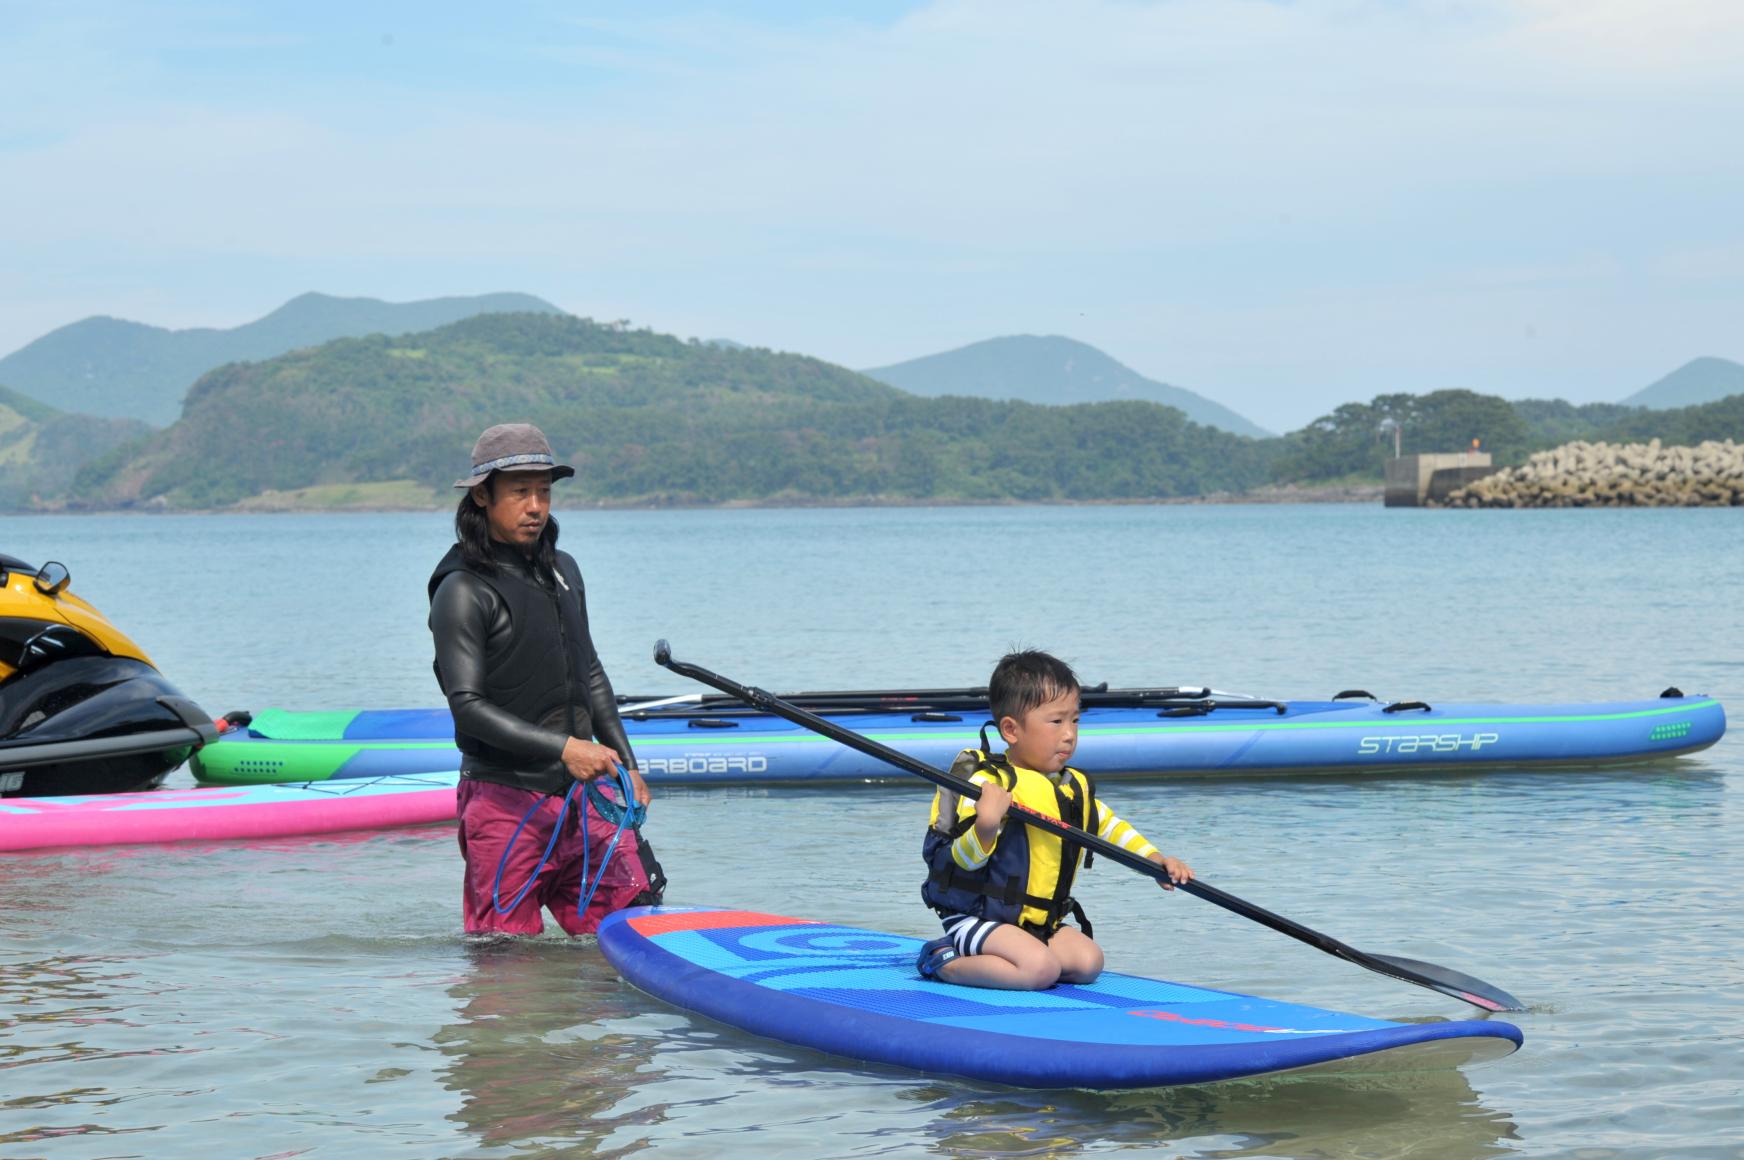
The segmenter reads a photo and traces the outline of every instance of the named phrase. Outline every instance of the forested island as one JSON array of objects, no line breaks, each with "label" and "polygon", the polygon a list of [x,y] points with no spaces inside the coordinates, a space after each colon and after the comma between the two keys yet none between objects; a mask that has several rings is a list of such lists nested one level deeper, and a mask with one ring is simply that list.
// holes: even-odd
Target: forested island
[{"label": "forested island", "polygon": [[[1481,446],[1505,466],[1573,440],[1678,444],[1744,437],[1744,395],[1673,410],[1539,400],[1515,402],[1462,390],[1390,394],[1340,407],[1298,431],[1276,438],[1252,438],[1196,423],[1175,407],[1139,400],[1054,405],[948,395],[921,397],[815,358],[718,342],[700,342],[554,312],[483,314],[417,333],[343,338],[258,361],[226,364],[205,374],[188,390],[179,419],[164,429],[80,415],[82,426],[31,400],[0,394],[0,420],[13,434],[0,502],[15,510],[358,508],[447,506],[471,440],[484,426],[510,418],[538,423],[578,475],[564,486],[564,502],[613,505],[1014,502],[1149,502],[1263,495],[1305,498],[1379,488],[1384,461],[1393,454]],[[55,472],[32,449],[63,446],[69,437],[81,440],[83,455],[59,454]]]},{"label": "forested island", "polygon": [[66,496],[71,507],[221,507],[271,492],[401,481],[449,503],[448,486],[478,430],[509,417],[538,424],[577,471],[566,501],[655,505],[879,499],[894,501],[1057,501],[1179,497],[1242,489],[1267,479],[1271,445],[1190,423],[1179,410],[1140,401],[1055,407],[960,397],[920,398],[811,357],[691,341],[563,315],[495,313],[412,336],[346,339],[261,362],[226,366],[203,377],[189,393],[180,422],[87,464]]}]

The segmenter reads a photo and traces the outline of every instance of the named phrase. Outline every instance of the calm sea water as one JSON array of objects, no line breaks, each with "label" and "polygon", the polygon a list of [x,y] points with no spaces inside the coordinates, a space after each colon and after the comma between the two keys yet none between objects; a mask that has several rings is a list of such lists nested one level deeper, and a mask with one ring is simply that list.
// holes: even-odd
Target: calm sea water
[{"label": "calm sea water", "polygon": [[[1744,744],[1730,737],[1704,754],[1639,768],[1111,786],[1104,796],[1212,882],[1360,947],[1465,969],[1526,999],[1524,1050],[1485,1068],[1399,1077],[1278,1079],[1122,1094],[1025,1092],[847,1064],[693,1019],[620,983],[590,942],[551,937],[488,947],[461,938],[453,830],[444,827],[323,839],[0,855],[0,1154],[8,1156],[618,1156],[1045,1156],[1108,1152],[1200,1157],[1737,1156],[1744,1153]],[[1673,684],[1744,707],[1744,515],[1731,511],[1413,512],[1364,507],[1203,507],[564,513],[564,540],[587,574],[597,642],[620,692],[693,692],[650,661],[652,642],[743,681],[780,689],[978,684],[1009,644],[1035,644],[1064,654],[1090,683],[1201,684],[1285,698],[1362,687],[1395,699],[1537,701],[1643,698]],[[434,705],[423,581],[450,537],[440,515],[0,518],[0,552],[68,563],[76,590],[103,609],[206,709]],[[856,789],[667,791],[648,825],[672,880],[671,901],[764,908],[930,935],[915,890],[927,786]],[[1356,968],[1108,866],[1082,887],[1113,968],[1395,1018],[1465,1017],[1463,1005]]]}]

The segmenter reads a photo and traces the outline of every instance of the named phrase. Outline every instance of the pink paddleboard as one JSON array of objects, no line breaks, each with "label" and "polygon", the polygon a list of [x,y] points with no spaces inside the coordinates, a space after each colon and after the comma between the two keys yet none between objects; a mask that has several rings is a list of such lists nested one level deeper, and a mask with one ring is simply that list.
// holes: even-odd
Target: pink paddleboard
[{"label": "pink paddleboard", "polygon": [[0,851],[224,839],[258,839],[430,824],[455,820],[457,772],[384,776],[379,778],[230,787],[174,788],[127,794],[0,799]]}]

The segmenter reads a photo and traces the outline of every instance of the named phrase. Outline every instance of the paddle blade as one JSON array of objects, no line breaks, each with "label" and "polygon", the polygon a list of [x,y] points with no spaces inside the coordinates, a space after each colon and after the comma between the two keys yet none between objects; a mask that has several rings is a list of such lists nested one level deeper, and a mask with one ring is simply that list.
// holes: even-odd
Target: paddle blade
[{"label": "paddle blade", "polygon": [[1467,974],[1438,965],[1403,957],[1363,952],[1365,959],[1372,960],[1372,968],[1403,980],[1421,984],[1491,1012],[1525,1011],[1525,1005],[1509,993]]}]

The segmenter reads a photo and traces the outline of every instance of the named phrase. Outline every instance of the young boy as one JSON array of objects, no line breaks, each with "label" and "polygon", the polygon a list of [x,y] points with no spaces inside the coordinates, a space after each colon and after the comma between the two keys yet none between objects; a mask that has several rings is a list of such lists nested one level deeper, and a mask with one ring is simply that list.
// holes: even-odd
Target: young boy
[{"label": "young boy", "polygon": [[[1080,685],[1069,665],[1046,653],[1029,649],[1004,656],[990,678],[989,698],[992,715],[1007,748],[1002,756],[991,755],[983,726],[981,750],[963,750],[951,770],[983,787],[978,801],[941,789],[936,795],[922,853],[931,871],[922,889],[923,900],[940,915],[947,934],[924,945],[915,965],[922,976],[964,985],[1015,990],[1040,990],[1059,982],[1086,983],[1099,976],[1104,959],[1081,908],[1070,898],[1073,879],[1084,850],[1034,826],[1008,823],[1007,812],[1013,802],[1094,833],[1165,868],[1164,890],[1194,877],[1189,866],[1162,853],[1096,799],[1090,778],[1067,765],[1077,745]],[[1062,924],[1068,913],[1077,918],[1078,928]]]}]

